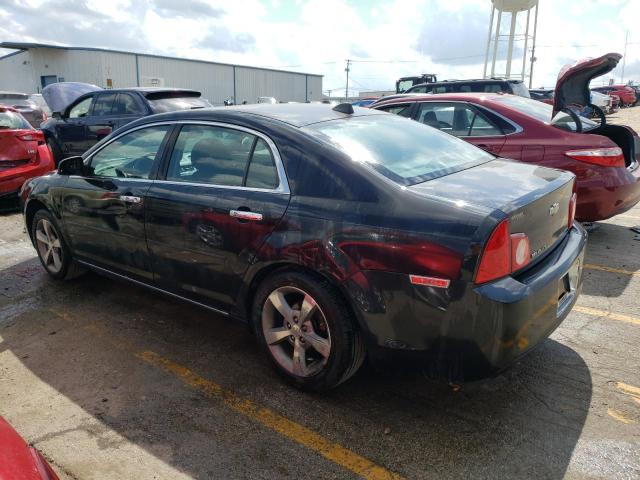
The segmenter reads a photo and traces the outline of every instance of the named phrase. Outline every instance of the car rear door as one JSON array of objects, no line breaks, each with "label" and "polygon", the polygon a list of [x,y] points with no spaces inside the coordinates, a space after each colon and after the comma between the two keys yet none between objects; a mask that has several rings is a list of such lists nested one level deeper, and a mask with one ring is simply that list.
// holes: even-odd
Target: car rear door
[{"label": "car rear door", "polygon": [[425,101],[419,103],[412,118],[422,123],[465,140],[493,154],[498,155],[505,143],[505,136],[502,129],[477,108],[467,102],[441,101],[437,102]]},{"label": "car rear door", "polygon": [[151,187],[147,195],[146,226],[147,240],[152,259],[156,284],[168,291],[227,311],[234,302],[245,272],[257,252],[281,219],[289,203],[289,189],[277,148],[269,138],[260,133],[232,125],[200,123],[182,125],[173,142],[173,147],[165,162],[165,172]]},{"label": "car rear door", "polygon": [[86,171],[82,176],[69,176],[67,183],[61,188],[62,220],[70,239],[74,254],[78,259],[131,278],[151,281],[153,277],[145,236],[145,224],[146,194],[156,175],[165,140],[172,127],[168,125],[143,126],[126,132],[107,142],[85,159]]}]

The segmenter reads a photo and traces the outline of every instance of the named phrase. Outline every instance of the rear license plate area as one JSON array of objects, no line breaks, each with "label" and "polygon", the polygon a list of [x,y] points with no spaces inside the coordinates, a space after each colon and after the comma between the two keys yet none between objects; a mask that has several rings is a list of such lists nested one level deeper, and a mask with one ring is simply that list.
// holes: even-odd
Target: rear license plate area
[{"label": "rear license plate area", "polygon": [[558,281],[558,294],[557,317],[561,316],[572,303],[576,295],[582,267],[580,259],[576,259],[566,274]]}]

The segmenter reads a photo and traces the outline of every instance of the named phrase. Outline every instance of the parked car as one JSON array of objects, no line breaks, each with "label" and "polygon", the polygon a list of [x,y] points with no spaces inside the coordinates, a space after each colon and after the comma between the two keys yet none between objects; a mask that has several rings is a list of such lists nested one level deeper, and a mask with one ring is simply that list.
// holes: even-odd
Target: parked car
[{"label": "parked car", "polygon": [[553,107],[544,103],[518,96],[501,94],[479,94],[475,93],[414,96],[389,100],[382,99],[371,107],[408,117],[461,138],[495,155],[538,165],[571,171],[577,175],[578,203],[576,217],[581,221],[603,220],[632,208],[640,199],[640,139],[635,131],[628,126],[600,124],[578,116],[571,109],[566,113],[560,112],[570,107],[579,112],[590,102],[588,84],[592,77],[605,74],[618,64],[619,54],[609,54],[592,60],[580,62],[561,72],[556,86]]},{"label": "parked car", "polygon": [[272,104],[276,104],[277,102],[277,100],[273,97],[265,96],[261,96],[263,97],[258,97],[258,99],[257,103],[263,103]]},{"label": "parked car", "polygon": [[35,447],[28,445],[4,418],[0,417],[0,479],[7,480],[58,480],[58,476],[39,451]]},{"label": "parked car", "polygon": [[615,112],[619,111],[620,105],[620,97],[614,94],[609,94],[612,103],[611,104],[611,113],[615,113]]},{"label": "parked car", "polygon": [[[590,91],[590,101],[591,105],[598,107],[604,114],[608,114],[612,113],[612,96],[595,91]],[[599,117],[599,113],[594,110],[596,110],[589,106],[585,108],[587,108],[591,117]]]},{"label": "parked car", "polygon": [[352,105],[355,106],[363,107],[367,107],[372,104],[378,100],[377,96],[376,98],[368,98],[351,102]]},{"label": "parked car", "polygon": [[30,100],[38,106],[45,114],[47,118],[51,115],[51,111],[48,105],[41,94],[30,94],[29,96],[29,100]]},{"label": "parked car", "polygon": [[170,111],[211,107],[210,103],[201,97],[200,92],[182,89],[162,88],[137,88],[104,90],[94,85],[71,82],[63,82],[49,85],[43,89],[43,96],[53,112],[52,117],[41,125],[43,132],[57,164],[66,156],[79,155],[120,127],[141,117]]},{"label": "parked car", "polygon": [[631,84],[633,85],[628,85],[626,86],[634,90],[636,97],[636,101],[633,106],[637,105],[640,100],[640,85]]},{"label": "parked car", "polygon": [[620,99],[621,103],[620,106],[628,107],[632,106],[636,103],[637,99],[635,91],[631,87],[620,85],[610,85],[612,86],[595,87],[591,90],[611,95],[612,94],[617,95]]},{"label": "parked car", "polygon": [[407,89],[405,93],[431,93],[435,94],[450,93],[480,92],[493,93],[499,92],[512,94],[530,98],[529,91],[521,80],[492,78],[491,79],[453,80],[442,81],[420,84]]},{"label": "parked car", "polygon": [[26,180],[38,176],[42,175],[55,169],[54,162],[50,151],[45,142],[44,136],[41,131],[35,130],[15,108],[0,106],[0,198],[4,203],[11,197],[17,198],[17,194]]},{"label": "parked car", "polygon": [[488,376],[505,368],[544,340],[568,314],[580,291],[586,232],[574,222],[574,174],[499,159],[450,135],[397,116],[344,104],[258,104],[193,111],[176,112],[136,120],[80,156],[61,161],[57,174],[30,181],[22,190],[26,226],[45,270],[55,279],[69,278],[88,268],[196,303],[215,312],[248,321],[277,371],[302,389],[321,390],[334,387],[355,374],[366,355],[378,359],[386,353],[410,353],[414,363],[453,382]]},{"label": "parked car", "polygon": [[35,128],[39,128],[41,123],[47,119],[47,115],[45,112],[28,94],[15,92],[8,92],[4,91],[0,93],[0,105],[10,106],[19,111],[26,120]]},{"label": "parked car", "polygon": [[554,89],[529,89],[530,98],[552,105],[553,103]]}]

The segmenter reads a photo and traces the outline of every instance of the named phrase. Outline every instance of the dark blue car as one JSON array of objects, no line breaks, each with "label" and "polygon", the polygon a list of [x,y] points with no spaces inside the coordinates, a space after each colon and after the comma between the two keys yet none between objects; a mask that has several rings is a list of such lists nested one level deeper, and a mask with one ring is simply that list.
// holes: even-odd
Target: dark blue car
[{"label": "dark blue car", "polygon": [[201,97],[201,93],[193,90],[165,88],[134,88],[105,90],[90,84],[72,82],[63,82],[50,85],[44,88],[42,93],[53,113],[52,117],[41,124],[47,142],[52,152],[57,166],[61,159],[69,156],[82,154],[113,131],[132,121],[148,115],[178,110],[185,110],[210,107],[210,103]]}]

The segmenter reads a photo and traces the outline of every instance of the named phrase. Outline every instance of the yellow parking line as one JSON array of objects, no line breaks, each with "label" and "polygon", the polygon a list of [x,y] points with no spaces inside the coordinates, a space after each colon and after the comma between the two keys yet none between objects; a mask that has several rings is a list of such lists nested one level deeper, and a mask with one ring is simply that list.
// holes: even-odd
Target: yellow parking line
[{"label": "yellow parking line", "polygon": [[634,398],[635,399],[640,399],[640,388],[621,382],[616,382],[616,386],[621,392],[626,394]]},{"label": "yellow parking line", "polygon": [[616,273],[628,275],[640,275],[640,271],[632,271],[623,269],[619,269],[595,264],[585,264],[583,268],[594,270]]},{"label": "yellow parking line", "polygon": [[636,423],[636,421],[625,416],[620,412],[616,410],[609,407],[607,412],[609,416],[623,423],[627,424],[631,424]]},{"label": "yellow parking line", "polygon": [[151,365],[158,367],[182,380],[184,383],[210,397],[221,401],[230,408],[243,415],[318,453],[333,462],[349,470],[365,479],[373,480],[402,479],[402,477],[339,445],[269,409],[261,407],[250,400],[241,398],[234,393],[224,389],[219,385],[202,377],[185,367],[175,363],[150,351],[146,351],[136,354],[136,356]]},{"label": "yellow parking line", "polygon": [[628,315],[620,314],[578,305],[573,307],[573,310],[578,312],[600,317],[621,321],[637,325],[640,325],[640,318]]}]

